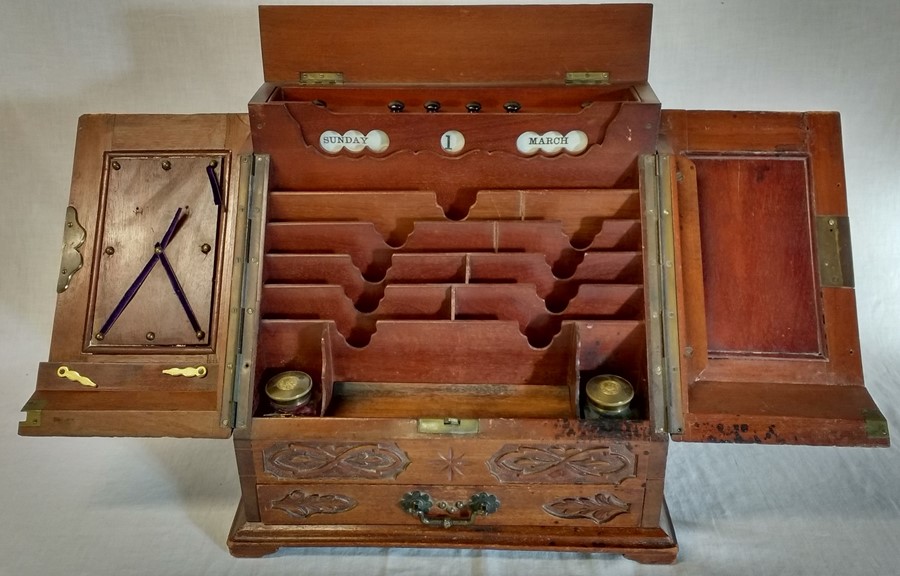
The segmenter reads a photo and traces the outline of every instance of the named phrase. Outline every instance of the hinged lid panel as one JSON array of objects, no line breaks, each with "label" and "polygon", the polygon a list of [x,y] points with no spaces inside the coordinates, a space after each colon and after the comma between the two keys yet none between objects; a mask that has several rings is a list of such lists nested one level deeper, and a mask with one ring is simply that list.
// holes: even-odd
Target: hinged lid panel
[{"label": "hinged lid panel", "polygon": [[346,84],[469,84],[542,83],[565,84],[567,73],[589,74],[590,78],[607,72],[610,84],[635,84],[647,81],[652,7],[648,5],[590,5],[561,7],[547,6],[363,6],[341,7],[311,6],[261,6],[259,12],[265,82],[298,83],[301,73],[341,73]]},{"label": "hinged lid panel", "polygon": [[49,361],[40,365],[35,393],[24,409],[28,413],[19,430],[22,435],[130,435],[223,437],[229,435],[232,423],[231,388],[234,366],[225,353],[237,327],[233,276],[240,274],[242,253],[235,259],[235,225],[246,196],[251,168],[248,156],[238,156],[248,146],[247,116],[218,114],[185,116],[87,115],[79,121],[69,209],[67,213],[55,319]]},{"label": "hinged lid panel", "polygon": [[756,113],[663,111],[662,133],[675,154],[672,173],[659,175],[674,181],[679,346],[684,425],[682,440],[699,441],[855,445],[885,445],[889,442],[884,420],[864,386],[851,269],[839,119],[834,113]]}]

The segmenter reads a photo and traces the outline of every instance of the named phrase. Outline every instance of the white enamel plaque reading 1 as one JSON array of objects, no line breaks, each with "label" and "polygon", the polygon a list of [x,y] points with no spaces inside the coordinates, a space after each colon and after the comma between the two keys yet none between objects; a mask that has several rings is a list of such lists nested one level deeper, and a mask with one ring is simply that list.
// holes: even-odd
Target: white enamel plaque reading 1
[{"label": "white enamel plaque reading 1", "polygon": [[516,146],[519,152],[526,155],[533,155],[540,152],[550,155],[558,154],[564,151],[570,154],[579,154],[587,148],[588,142],[587,134],[579,130],[573,130],[564,135],[556,131],[552,131],[541,134],[530,131],[522,133],[517,139]]},{"label": "white enamel plaque reading 1", "polygon": [[356,130],[350,130],[342,134],[332,130],[328,130],[322,133],[319,140],[320,146],[326,153],[337,154],[343,149],[357,153],[367,149],[373,152],[378,153],[386,151],[390,143],[388,135],[383,130],[372,130],[365,134]]},{"label": "white enamel plaque reading 1", "polygon": [[456,154],[462,151],[465,146],[465,138],[463,134],[456,130],[450,130],[441,135],[440,144],[441,142],[441,148],[446,152],[452,154]]}]

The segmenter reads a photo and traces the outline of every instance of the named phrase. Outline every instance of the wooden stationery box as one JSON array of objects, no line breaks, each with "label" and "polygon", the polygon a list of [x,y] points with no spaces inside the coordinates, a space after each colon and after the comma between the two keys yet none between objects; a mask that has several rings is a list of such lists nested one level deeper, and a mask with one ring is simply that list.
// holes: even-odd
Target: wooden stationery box
[{"label": "wooden stationery box", "polygon": [[[647,83],[651,11],[649,5],[592,6],[370,7],[261,7],[260,22],[265,82],[249,103],[249,113],[184,116],[85,115],[80,122],[51,349],[19,429],[22,435],[233,436],[243,494],[228,543],[233,555],[258,556],[285,546],[330,545],[488,547],[616,552],[644,562],[672,562],[678,550],[663,498],[667,440],[887,446],[887,424],[864,388],[857,331],[838,116],[832,114],[664,111]],[[277,400],[299,382],[309,384],[302,394]]]}]

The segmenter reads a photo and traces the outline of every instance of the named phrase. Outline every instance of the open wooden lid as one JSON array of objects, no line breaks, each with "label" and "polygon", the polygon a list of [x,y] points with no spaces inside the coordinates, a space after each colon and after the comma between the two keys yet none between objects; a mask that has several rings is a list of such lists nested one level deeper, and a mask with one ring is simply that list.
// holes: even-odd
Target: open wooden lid
[{"label": "open wooden lid", "polygon": [[606,72],[614,85],[645,83],[648,75],[652,5],[615,5],[453,6],[260,6],[259,13],[264,81],[276,83],[297,82],[301,72],[341,72],[347,84],[499,84],[538,83],[563,84],[567,73]]}]

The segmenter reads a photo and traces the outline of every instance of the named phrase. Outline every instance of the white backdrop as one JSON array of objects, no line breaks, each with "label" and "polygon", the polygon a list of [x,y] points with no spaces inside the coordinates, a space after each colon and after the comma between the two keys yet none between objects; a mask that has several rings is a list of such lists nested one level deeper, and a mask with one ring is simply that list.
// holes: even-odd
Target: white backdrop
[{"label": "white backdrop", "polygon": [[[0,532],[0,574],[447,574],[897,574],[900,569],[900,449],[849,449],[675,444],[671,446],[666,491],[682,552],[675,567],[644,567],[615,556],[521,552],[353,549],[293,549],[262,560],[235,560],[228,555],[224,542],[240,494],[230,441],[119,439],[37,439],[16,437],[19,409],[30,396],[38,363],[46,358],[51,330],[62,223],[67,200],[77,116],[91,112],[183,113],[241,111],[262,80],[255,4],[246,0],[182,2],[150,0],[102,1],[0,0],[0,343],[0,503],[4,524]],[[660,2],[655,8],[650,83],[667,108],[834,110],[841,111],[863,357],[868,386],[896,433],[900,435],[900,362],[897,325],[900,318],[900,46],[900,1],[843,2],[835,0],[685,0]]]}]

